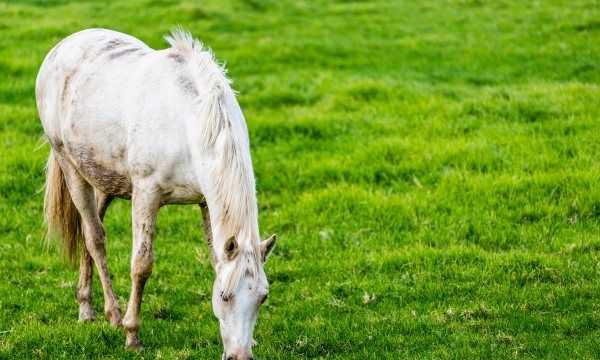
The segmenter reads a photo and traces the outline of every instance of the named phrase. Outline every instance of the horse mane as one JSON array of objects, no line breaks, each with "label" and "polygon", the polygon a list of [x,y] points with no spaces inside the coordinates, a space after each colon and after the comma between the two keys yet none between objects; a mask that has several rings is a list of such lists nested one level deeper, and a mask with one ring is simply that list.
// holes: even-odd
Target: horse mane
[{"label": "horse mane", "polygon": [[[227,70],[216,61],[214,54],[198,40],[193,38],[189,31],[177,28],[163,38],[188,62],[193,79],[198,85],[198,116],[200,120],[200,150],[213,152],[215,160],[211,167],[213,184],[208,195],[220,205],[215,209],[210,209],[212,226],[213,232],[227,235],[213,239],[215,248],[224,249],[225,242],[229,236],[235,236],[238,243],[238,253],[232,268],[224,274],[222,291],[229,296],[233,294],[246,274],[253,275],[256,282],[261,262],[258,234],[257,210],[255,190],[255,183],[250,154],[248,135],[245,121],[238,107],[234,91],[230,88],[231,80],[226,76]],[[213,214],[217,219],[212,219]]]},{"label": "horse mane", "polygon": [[199,112],[204,116],[201,126],[201,134],[202,148],[207,149],[213,146],[220,129],[223,124],[226,113],[221,100],[225,91],[230,89],[231,80],[227,78],[225,67],[218,64],[212,51],[204,46],[198,39],[194,39],[189,31],[179,28],[174,28],[170,35],[164,35],[165,40],[185,58],[189,64],[194,78],[197,83],[202,84],[202,92],[197,93],[200,101],[200,107]]}]

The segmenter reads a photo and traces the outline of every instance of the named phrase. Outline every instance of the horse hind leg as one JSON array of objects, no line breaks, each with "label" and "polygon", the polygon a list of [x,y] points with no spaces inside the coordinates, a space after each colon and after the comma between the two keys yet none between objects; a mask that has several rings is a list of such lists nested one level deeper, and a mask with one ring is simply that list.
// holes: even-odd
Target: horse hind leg
[{"label": "horse hind leg", "polygon": [[82,240],[82,246],[79,277],[78,285],[76,297],[79,305],[79,315],[78,320],[81,322],[94,321],[95,317],[92,304],[93,296],[93,290],[92,286],[93,278],[93,260],[85,244],[85,234]]},{"label": "horse hind leg", "polygon": [[[80,214],[82,219],[83,236],[85,240],[85,247],[96,266],[102,284],[105,301],[104,311],[110,321],[111,325],[115,327],[120,325],[122,316],[121,310],[112,285],[106,259],[106,254],[105,231],[98,210],[93,188],[79,173],[73,164],[58,152],[55,153],[64,173],[66,183],[73,202]],[[87,280],[91,271],[89,266],[90,262],[87,260],[84,264],[86,272],[84,275],[85,290],[87,285]],[[91,290],[91,280],[89,289]],[[91,301],[91,291],[89,294]]]},{"label": "horse hind leg", "polygon": [[[86,246],[85,235],[82,238],[82,250],[77,295],[77,299],[79,306],[79,322],[95,321],[95,317],[92,304],[93,296],[93,260]],[[101,221],[103,222],[105,213],[113,198],[112,196],[103,193],[96,190],[96,195],[97,211]]]}]

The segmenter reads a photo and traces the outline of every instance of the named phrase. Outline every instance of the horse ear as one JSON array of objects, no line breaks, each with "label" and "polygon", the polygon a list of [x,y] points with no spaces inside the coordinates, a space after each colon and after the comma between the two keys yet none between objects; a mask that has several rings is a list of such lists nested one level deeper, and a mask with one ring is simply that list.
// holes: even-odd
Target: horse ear
[{"label": "horse ear", "polygon": [[235,237],[231,237],[226,241],[224,249],[227,256],[227,259],[231,261],[232,260],[237,256],[238,252],[238,245],[236,240]]},{"label": "horse ear", "polygon": [[277,237],[274,233],[273,235],[266,240],[262,241],[260,245],[261,249],[261,256],[263,263],[266,262],[267,256],[271,253],[274,248],[276,243]]}]

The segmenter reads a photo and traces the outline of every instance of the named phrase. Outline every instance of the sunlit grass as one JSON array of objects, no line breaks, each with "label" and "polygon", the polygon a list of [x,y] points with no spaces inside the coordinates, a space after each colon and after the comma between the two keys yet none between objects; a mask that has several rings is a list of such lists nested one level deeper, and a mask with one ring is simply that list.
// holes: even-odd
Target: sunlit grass
[{"label": "sunlit grass", "polygon": [[[40,145],[43,132],[35,110],[34,82],[39,65],[50,48],[68,34],[88,27],[104,27],[133,34],[157,49],[167,46],[160,37],[177,23],[189,29],[226,62],[249,126],[263,237],[276,232],[280,239],[267,267],[272,294],[261,312],[255,334],[257,358],[554,358],[594,358],[600,349],[600,198],[599,63],[600,9],[596,1],[495,1],[473,0],[420,1],[292,2],[264,0],[226,1],[48,1],[6,1],[0,4],[0,358],[219,358],[223,349],[210,302],[213,275],[196,206],[162,208],[156,238],[156,263],[143,300],[141,337],[146,350],[140,354],[125,350],[123,330],[111,329],[102,314],[102,293],[95,279],[97,322],[77,325],[76,270],[65,266],[54,247],[45,250],[42,240],[43,170],[49,147]],[[120,304],[124,307],[129,293],[130,223],[129,202],[117,200],[107,214],[108,259]]]}]

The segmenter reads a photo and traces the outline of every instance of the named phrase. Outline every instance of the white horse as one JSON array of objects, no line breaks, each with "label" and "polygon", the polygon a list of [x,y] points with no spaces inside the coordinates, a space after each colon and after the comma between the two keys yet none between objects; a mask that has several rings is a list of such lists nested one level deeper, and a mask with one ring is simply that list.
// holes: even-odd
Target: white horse
[{"label": "white horse", "polygon": [[[215,275],[212,300],[214,313],[219,320],[224,349],[223,359],[251,359],[254,328],[260,306],[268,296],[268,283],[262,266],[275,244],[276,236],[260,242],[254,179],[246,124],[224,69],[217,64],[212,54],[187,32],[178,29],[165,38],[171,45],[170,49],[155,51],[134,37],[110,30],[88,29],[71,35],[54,47],[44,60],[36,81],[36,99],[45,134],[51,145],[46,184],[45,211],[49,234],[63,239],[64,248],[73,260],[81,241],[81,261],[77,298],[79,305],[79,321],[93,320],[92,299],[93,262],[97,267],[105,298],[105,312],[112,326],[124,326],[127,347],[139,349],[140,305],[144,286],[152,271],[154,254],[153,237],[158,209],[164,204],[200,204]],[[133,246],[131,262],[131,294],[124,319],[112,286],[106,260],[105,231],[101,220],[113,197],[132,199]]]}]

